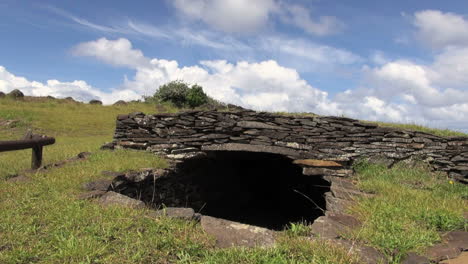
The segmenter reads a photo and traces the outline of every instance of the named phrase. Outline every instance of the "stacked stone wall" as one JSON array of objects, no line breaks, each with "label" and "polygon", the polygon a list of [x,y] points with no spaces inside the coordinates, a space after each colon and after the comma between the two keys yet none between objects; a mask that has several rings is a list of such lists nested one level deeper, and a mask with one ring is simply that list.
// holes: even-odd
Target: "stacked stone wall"
[{"label": "stacked stone wall", "polygon": [[403,130],[395,128],[382,127],[352,119],[340,117],[296,116],[286,116],[269,113],[249,111],[228,112],[208,111],[193,111],[174,114],[164,114],[146,115],[141,112],[118,116],[112,147],[148,150],[172,158],[185,158],[195,156],[207,151],[250,151],[282,154],[295,160],[308,159],[334,161],[346,166],[359,158],[370,157],[385,159],[390,164],[397,161],[418,157],[430,163],[436,170],[446,172],[455,179],[466,182],[468,173],[468,137],[454,137],[446,138],[422,132]]}]

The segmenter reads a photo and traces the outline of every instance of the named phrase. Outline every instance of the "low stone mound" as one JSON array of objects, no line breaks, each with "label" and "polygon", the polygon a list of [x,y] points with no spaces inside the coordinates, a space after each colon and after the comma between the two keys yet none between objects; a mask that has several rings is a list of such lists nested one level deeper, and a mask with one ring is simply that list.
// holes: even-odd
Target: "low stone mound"
[{"label": "low stone mound", "polygon": [[4,93],[0,91],[0,98],[4,98],[6,96],[5,93]]},{"label": "low stone mound", "polygon": [[94,99],[92,100],[91,101],[90,99],[89,104],[94,105],[102,105],[103,104],[102,101]]},{"label": "low stone mound", "polygon": [[7,95],[12,98],[15,99],[19,99],[24,98],[24,94],[20,90],[16,89],[14,90],[13,90],[9,93]]},{"label": "low stone mound", "polygon": [[113,104],[113,105],[117,106],[122,105],[127,105],[128,103],[127,102],[122,100],[118,100],[118,101]]}]

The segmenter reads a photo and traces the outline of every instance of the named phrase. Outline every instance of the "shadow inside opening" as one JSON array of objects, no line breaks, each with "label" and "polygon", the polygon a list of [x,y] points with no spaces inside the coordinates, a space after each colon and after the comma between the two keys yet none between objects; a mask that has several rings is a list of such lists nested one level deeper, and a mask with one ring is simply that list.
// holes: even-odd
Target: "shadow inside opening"
[{"label": "shadow inside opening", "polygon": [[147,194],[140,197],[144,201],[156,207],[163,205],[169,207],[190,207],[201,214],[276,230],[283,230],[290,222],[305,222],[310,223],[323,214],[326,207],[324,193],[330,190],[330,183],[321,177],[303,175],[301,166],[293,164],[292,160],[284,156],[276,154],[235,151],[210,151],[205,157],[186,160],[178,164],[173,172],[164,177],[158,178],[153,182],[144,184],[155,191],[138,191]]}]

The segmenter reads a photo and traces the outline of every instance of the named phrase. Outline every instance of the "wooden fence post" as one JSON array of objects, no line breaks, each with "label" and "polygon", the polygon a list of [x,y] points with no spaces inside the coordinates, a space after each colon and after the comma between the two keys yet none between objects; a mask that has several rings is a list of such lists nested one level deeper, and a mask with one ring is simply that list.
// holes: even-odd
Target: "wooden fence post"
[{"label": "wooden fence post", "polygon": [[35,135],[29,130],[25,135],[22,140],[6,141],[0,141],[0,152],[7,151],[19,150],[31,148],[32,150],[32,158],[31,165],[32,169],[38,169],[41,167],[43,154],[43,146],[51,145],[55,143],[55,138],[39,135]]},{"label": "wooden fence post", "polygon": [[37,145],[32,148],[32,166],[31,164],[32,169],[36,169],[40,168],[40,167],[42,163],[42,156],[43,146],[41,145]]}]

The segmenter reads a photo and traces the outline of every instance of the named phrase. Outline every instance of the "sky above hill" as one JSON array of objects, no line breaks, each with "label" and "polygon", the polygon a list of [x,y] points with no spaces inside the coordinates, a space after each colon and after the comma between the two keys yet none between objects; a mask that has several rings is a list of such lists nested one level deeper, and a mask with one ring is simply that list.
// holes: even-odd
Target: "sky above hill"
[{"label": "sky above hill", "polygon": [[159,86],[173,80],[183,80],[189,83],[201,85],[208,94],[216,99],[257,110],[301,112],[312,112],[323,115],[342,115],[359,119],[420,124],[438,128],[449,128],[468,132],[468,2],[464,0],[347,1],[327,0],[233,0],[89,1],[51,1],[0,0],[0,91],[22,90],[26,95],[64,97],[71,96],[79,100],[99,99],[108,104],[118,100],[140,99],[142,95],[152,95]]}]

